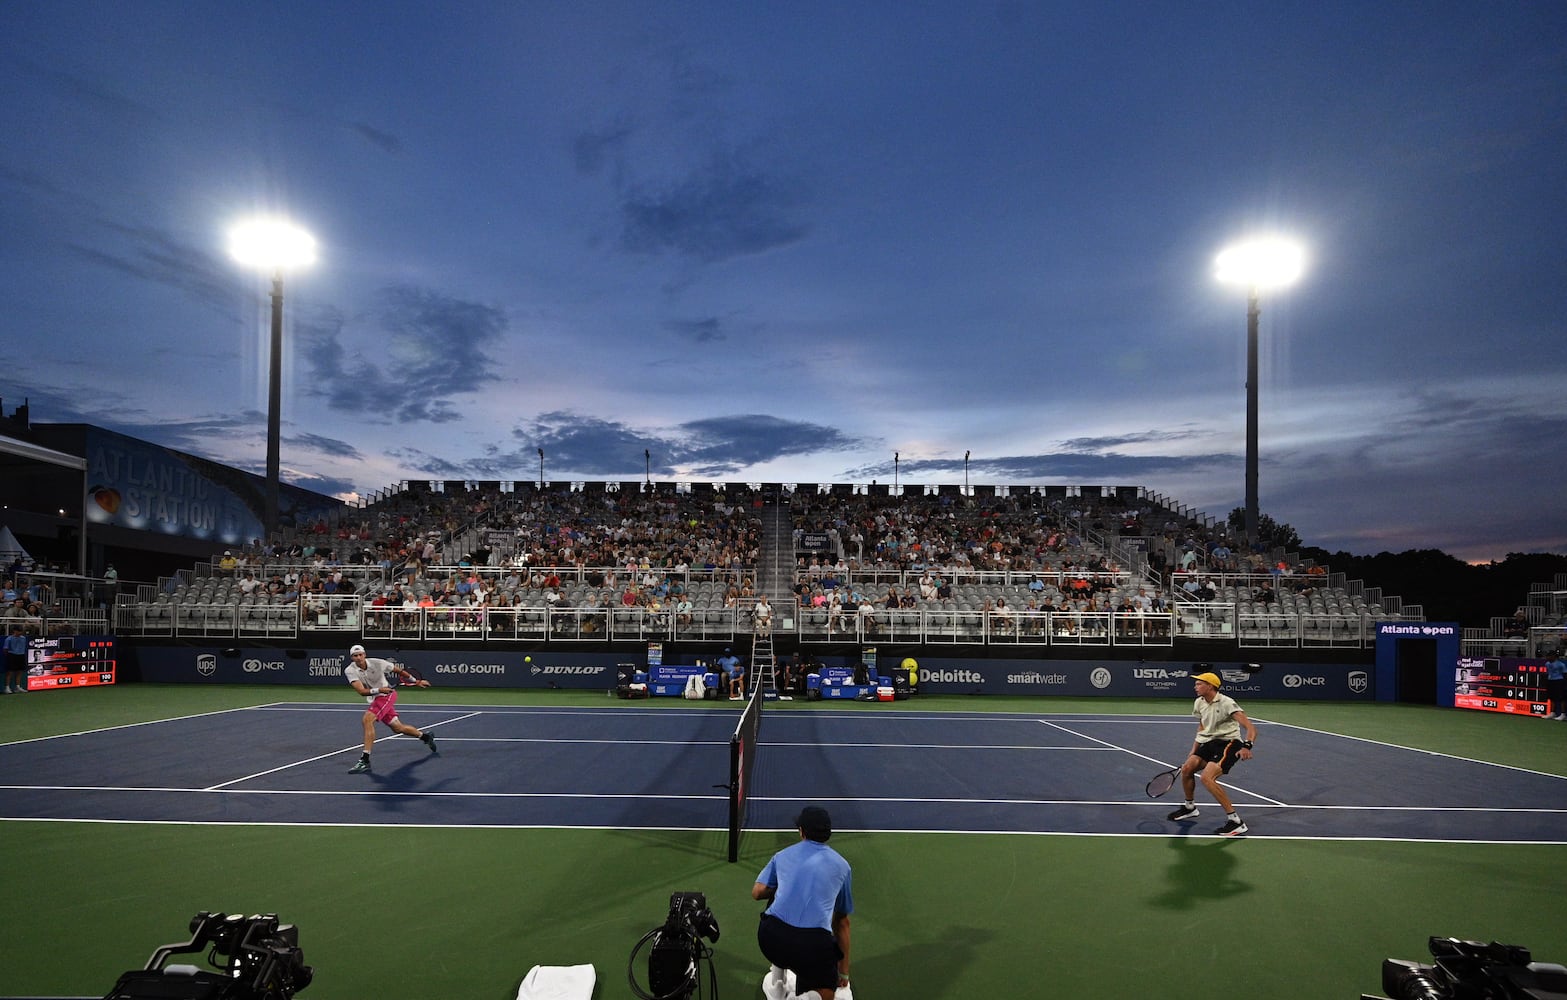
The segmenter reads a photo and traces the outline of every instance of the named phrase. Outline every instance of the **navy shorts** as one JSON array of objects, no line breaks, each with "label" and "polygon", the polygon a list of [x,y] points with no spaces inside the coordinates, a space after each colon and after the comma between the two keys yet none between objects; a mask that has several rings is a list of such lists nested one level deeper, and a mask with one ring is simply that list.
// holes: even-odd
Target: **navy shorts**
[{"label": "navy shorts", "polygon": [[819,989],[836,989],[838,985],[838,963],[843,957],[833,933],[823,928],[798,928],[764,912],[758,930],[758,943],[763,954],[772,964],[796,972],[796,993]]},{"label": "navy shorts", "polygon": [[1239,761],[1239,751],[1244,748],[1240,740],[1212,740],[1206,743],[1199,744],[1196,749],[1196,755],[1206,763],[1220,763],[1221,773],[1228,774],[1235,763]]}]

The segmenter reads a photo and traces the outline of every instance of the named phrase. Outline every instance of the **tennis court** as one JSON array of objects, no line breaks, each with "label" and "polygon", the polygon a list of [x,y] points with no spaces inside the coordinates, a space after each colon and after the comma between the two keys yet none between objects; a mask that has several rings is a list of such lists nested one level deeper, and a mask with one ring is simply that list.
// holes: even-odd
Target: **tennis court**
[{"label": "tennis court", "polygon": [[[438,736],[439,756],[409,738],[379,738],[371,775],[347,774],[359,748],[360,705],[285,702],[74,733],[0,746],[0,818],[151,822],[726,830],[729,739],[739,713],[716,706],[601,709],[448,704],[422,705],[408,698],[402,718]],[[748,808],[749,830],[785,830],[803,800],[829,805],[840,831],[1185,836],[1210,834],[1223,815],[1199,788],[1199,820],[1180,825],[1163,819],[1178,795],[1150,801],[1142,790],[1147,777],[1182,758],[1194,724],[1178,714],[1126,715],[935,712],[793,704],[770,706],[764,714]],[[1370,839],[1505,843],[1567,844],[1567,777],[1260,720],[1257,757],[1236,767],[1226,783],[1256,838]]]},{"label": "tennis court", "polygon": [[1567,725],[1405,706],[1266,703],[1246,706],[1260,727],[1257,759],[1237,767],[1229,786],[1253,833],[1236,841],[1210,835],[1223,819],[1201,791],[1197,824],[1166,823],[1173,799],[1148,800],[1145,781],[1185,752],[1192,730],[1186,702],[930,697],[886,705],[768,704],[761,723],[739,864],[725,861],[730,738],[740,717],[739,705],[611,701],[589,692],[429,691],[407,696],[402,715],[439,737],[439,757],[412,740],[380,738],[371,775],[347,774],[359,751],[361,702],[318,689],[132,685],[118,689],[0,700],[0,838],[8,868],[0,915],[8,936],[0,996],[97,997],[159,944],[179,939],[197,909],[276,913],[297,925],[316,978],[304,1000],[355,1000],[368,994],[511,999],[532,964],[594,964],[600,1000],[632,996],[624,981],[630,945],[662,919],[671,891],[704,891],[724,930],[714,954],[723,998],[760,996],[750,883],[769,855],[795,838],[788,825],[803,799],[827,804],[838,825],[832,843],[854,863],[856,998],[1054,995],[1210,997],[1213,979],[1190,959],[1217,952],[1194,927],[1226,927],[1218,956],[1237,992],[1294,1000],[1376,993],[1382,958],[1423,959],[1429,934],[1513,941],[1554,962],[1567,958],[1556,873],[1567,863],[1567,815],[1560,752]]}]

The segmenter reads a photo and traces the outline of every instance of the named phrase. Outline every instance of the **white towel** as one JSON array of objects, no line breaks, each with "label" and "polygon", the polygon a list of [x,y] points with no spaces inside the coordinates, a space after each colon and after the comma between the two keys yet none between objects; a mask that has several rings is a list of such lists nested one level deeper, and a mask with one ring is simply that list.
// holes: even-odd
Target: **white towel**
[{"label": "white towel", "polygon": [[595,968],[590,964],[565,967],[534,966],[520,984],[517,1000],[591,1000],[596,978]]}]

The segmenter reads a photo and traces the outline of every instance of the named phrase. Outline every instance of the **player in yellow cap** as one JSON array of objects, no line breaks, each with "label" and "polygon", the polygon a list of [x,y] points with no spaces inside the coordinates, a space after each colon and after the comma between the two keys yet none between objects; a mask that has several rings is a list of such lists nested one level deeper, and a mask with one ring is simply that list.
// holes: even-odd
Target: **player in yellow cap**
[{"label": "player in yellow cap", "polygon": [[[1168,815],[1170,821],[1192,821],[1200,814],[1193,801],[1196,781],[1199,776],[1205,788],[1225,810],[1226,822],[1215,832],[1222,836],[1233,837],[1248,833],[1247,826],[1235,810],[1228,795],[1219,782],[1220,776],[1228,773],[1237,761],[1251,759],[1257,734],[1256,728],[1234,700],[1220,691],[1222,679],[1209,669],[1193,675],[1195,697],[1192,713],[1198,720],[1198,729],[1190,755],[1179,771],[1186,802]],[[1208,664],[1198,664],[1195,669],[1200,670]],[[1240,739],[1242,727],[1246,738]]]}]

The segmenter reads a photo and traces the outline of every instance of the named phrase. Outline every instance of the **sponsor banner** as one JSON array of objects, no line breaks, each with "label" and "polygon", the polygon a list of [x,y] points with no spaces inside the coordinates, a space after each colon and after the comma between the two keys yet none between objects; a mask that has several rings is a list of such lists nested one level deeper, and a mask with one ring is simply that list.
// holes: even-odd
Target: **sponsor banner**
[{"label": "sponsor banner", "polygon": [[[944,694],[990,694],[1051,696],[1194,697],[1190,665],[1131,661],[947,660],[922,657],[918,671],[920,692]],[[1372,666],[1298,663],[1266,665],[1261,674],[1245,674],[1242,662],[1209,664],[1223,679],[1222,691],[1237,698],[1348,700],[1373,700]]]},{"label": "sponsor banner", "polygon": [[[452,652],[369,648],[369,655],[389,659],[420,671],[434,686],[612,689],[616,679],[616,662],[610,655],[501,652],[478,651]],[[133,651],[143,680],[156,683],[347,684],[343,671],[348,663],[347,650],[170,647],[166,648],[139,646]]]},{"label": "sponsor banner", "polygon": [[[940,694],[996,694],[1046,696],[1193,697],[1190,664],[1078,660],[972,660],[924,657],[917,668],[919,691]],[[484,650],[452,652],[371,648],[370,655],[392,659],[419,670],[434,685],[446,687],[488,687],[612,689],[618,681],[616,653],[493,652]],[[134,656],[144,681],[161,682],[345,685],[346,649],[292,649],[169,647],[136,646],[133,650],[122,647],[122,661]],[[1304,663],[1266,664],[1263,673],[1248,676],[1239,661],[1210,664],[1222,676],[1224,692],[1241,699],[1374,700],[1372,666]],[[650,682],[683,685],[688,674],[713,670],[691,665],[660,665],[650,670]],[[848,667],[825,667],[821,672],[825,688],[852,685],[853,669]]]}]

